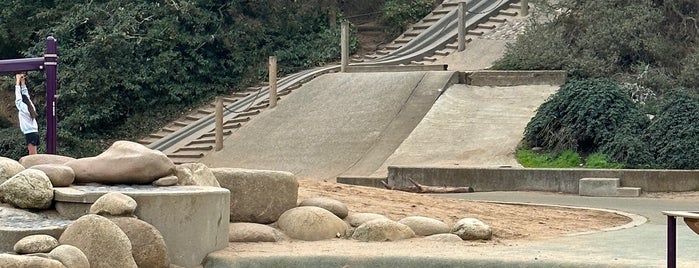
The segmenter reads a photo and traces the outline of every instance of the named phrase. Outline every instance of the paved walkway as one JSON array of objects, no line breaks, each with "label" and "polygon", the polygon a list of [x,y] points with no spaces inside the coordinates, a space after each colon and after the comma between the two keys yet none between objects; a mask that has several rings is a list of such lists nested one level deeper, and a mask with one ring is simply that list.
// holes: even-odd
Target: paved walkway
[{"label": "paved walkway", "polygon": [[[531,262],[544,262],[549,261],[567,263],[572,266],[588,264],[598,264],[602,266],[657,267],[665,267],[666,263],[667,245],[667,218],[660,212],[669,210],[690,211],[699,209],[699,200],[642,198],[619,198],[585,197],[574,195],[534,192],[485,192],[481,193],[441,195],[441,197],[471,200],[544,204],[611,209],[640,215],[648,219],[647,222],[636,227],[614,231],[564,237],[552,240],[530,243],[512,248],[500,253],[507,259],[521,255],[536,256]],[[677,267],[699,267],[699,237],[688,228],[681,219],[677,221]]]}]

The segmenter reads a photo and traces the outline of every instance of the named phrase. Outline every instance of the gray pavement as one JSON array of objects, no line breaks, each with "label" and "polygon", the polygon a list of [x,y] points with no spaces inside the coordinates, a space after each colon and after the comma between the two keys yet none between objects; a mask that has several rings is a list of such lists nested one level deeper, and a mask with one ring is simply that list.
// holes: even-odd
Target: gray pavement
[{"label": "gray pavement", "polygon": [[[544,261],[565,260],[564,263],[577,264],[592,264],[596,263],[612,266],[647,267],[665,267],[667,250],[667,218],[660,212],[669,210],[690,211],[696,211],[699,207],[699,200],[646,198],[622,198],[588,197],[553,193],[531,192],[484,192],[480,193],[439,195],[444,198],[454,198],[468,200],[556,205],[608,209],[636,214],[648,219],[648,221],[638,226],[626,229],[563,237],[549,241],[535,242],[509,249],[505,252],[507,256],[536,254],[539,262]],[[699,267],[699,236],[690,230],[680,218],[677,222],[677,267]]]}]

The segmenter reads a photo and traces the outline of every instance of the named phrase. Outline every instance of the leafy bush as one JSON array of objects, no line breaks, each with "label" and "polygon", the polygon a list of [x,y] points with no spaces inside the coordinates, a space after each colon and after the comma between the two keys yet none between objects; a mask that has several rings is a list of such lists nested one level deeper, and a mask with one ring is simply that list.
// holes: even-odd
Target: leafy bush
[{"label": "leafy bush", "polygon": [[696,96],[684,90],[677,90],[669,93],[665,100],[665,103],[648,128],[644,131],[642,139],[646,146],[646,151],[639,150],[638,158],[652,158],[651,166],[659,168],[678,169],[699,169],[699,101]]},{"label": "leafy bush", "polygon": [[434,0],[389,0],[384,3],[382,20],[383,24],[389,27],[389,33],[396,35],[406,30],[407,26],[418,21],[423,18],[433,10],[434,4]]},{"label": "leafy bush", "polygon": [[[339,57],[339,27],[329,28],[326,0],[280,1],[267,0],[255,1],[140,1],[116,0],[81,3],[74,1],[0,2],[0,29],[0,37],[8,36],[10,40],[0,39],[0,49],[8,51],[7,55],[42,55],[45,49],[45,36],[51,33],[59,40],[60,63],[59,72],[60,84],[58,110],[60,136],[68,140],[59,142],[60,152],[67,155],[90,155],[98,145],[109,144],[109,140],[142,136],[168,121],[168,117],[157,116],[157,111],[184,109],[203,103],[216,95],[247,86],[266,76],[267,56],[278,55],[280,75],[332,61]],[[265,68],[264,75],[260,75],[260,66]],[[355,38],[351,48],[357,47]]]},{"label": "leafy bush", "polygon": [[[613,77],[629,82],[637,82],[661,94],[662,90],[678,86],[697,87],[699,83],[695,76],[698,65],[696,44],[699,34],[693,18],[699,17],[699,2],[687,0],[654,1],[650,0],[630,1],[621,0],[601,1],[557,1],[531,0],[538,7],[533,10],[528,30],[514,43],[509,45],[503,58],[494,64],[493,69],[537,70],[542,69],[564,69],[572,76],[580,78]],[[642,80],[636,78],[642,68],[646,69],[647,74]]]},{"label": "leafy bush", "polygon": [[624,156],[623,145],[609,146],[614,142],[618,143],[625,140],[625,137],[639,136],[648,123],[648,119],[615,82],[608,79],[589,79],[587,80],[574,80],[567,83],[552,97],[540,106],[536,114],[526,127],[524,141],[531,147],[541,147],[547,150],[558,152],[568,150],[584,152],[592,152],[599,151],[611,157],[612,161],[619,161]]},{"label": "leafy bush", "polygon": [[17,160],[23,156],[27,154],[27,149],[24,136],[19,128],[13,127],[8,128],[0,128],[0,147],[0,156]]}]

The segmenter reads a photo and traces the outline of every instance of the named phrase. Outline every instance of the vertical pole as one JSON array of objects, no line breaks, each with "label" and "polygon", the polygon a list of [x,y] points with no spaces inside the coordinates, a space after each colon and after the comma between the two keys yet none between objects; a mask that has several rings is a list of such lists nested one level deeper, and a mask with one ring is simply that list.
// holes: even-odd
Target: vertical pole
[{"label": "vertical pole", "polygon": [[346,72],[349,61],[349,25],[348,21],[343,21],[341,27],[341,72]]},{"label": "vertical pole", "polygon": [[465,48],[465,21],[466,3],[464,2],[459,2],[458,9],[458,47],[457,51],[462,52]]},{"label": "vertical pole", "polygon": [[57,85],[58,87],[57,78],[57,64],[58,54],[56,40],[53,36],[49,36],[46,41],[47,46],[46,53],[44,56],[46,77],[46,109],[47,123],[46,152],[49,154],[57,154],[57,130],[56,101]]},{"label": "vertical pole", "polygon": [[276,56],[270,56],[269,59],[269,66],[268,70],[269,74],[269,107],[272,108],[276,107],[277,103],[277,60]]},{"label": "vertical pole", "polygon": [[521,15],[523,16],[527,16],[529,12],[528,0],[521,0]]},{"label": "vertical pole", "polygon": [[667,244],[667,268],[676,268],[676,220],[675,216],[667,215]]},{"label": "vertical pole", "polygon": [[215,110],[215,151],[220,151],[223,147],[223,101],[221,97],[217,97],[216,99]]}]

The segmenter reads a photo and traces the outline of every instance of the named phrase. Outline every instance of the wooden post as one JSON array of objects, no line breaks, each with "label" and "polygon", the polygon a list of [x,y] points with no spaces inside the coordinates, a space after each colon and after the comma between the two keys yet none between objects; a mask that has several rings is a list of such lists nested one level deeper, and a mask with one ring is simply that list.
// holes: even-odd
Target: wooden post
[{"label": "wooden post", "polygon": [[269,59],[269,71],[268,69],[269,75],[269,107],[272,108],[276,107],[277,103],[277,60],[276,56],[270,56]]},{"label": "wooden post", "polygon": [[349,25],[348,21],[343,21],[341,27],[341,72],[346,72],[348,64],[349,64]]},{"label": "wooden post", "polygon": [[521,0],[521,15],[523,16],[527,16],[529,12],[528,1],[529,0]]},{"label": "wooden post", "polygon": [[459,2],[458,9],[458,47],[457,51],[462,52],[465,48],[465,21],[466,3],[464,2]]},{"label": "wooden post", "polygon": [[223,101],[221,97],[217,97],[216,101],[215,116],[215,151],[220,151],[223,147]]}]

